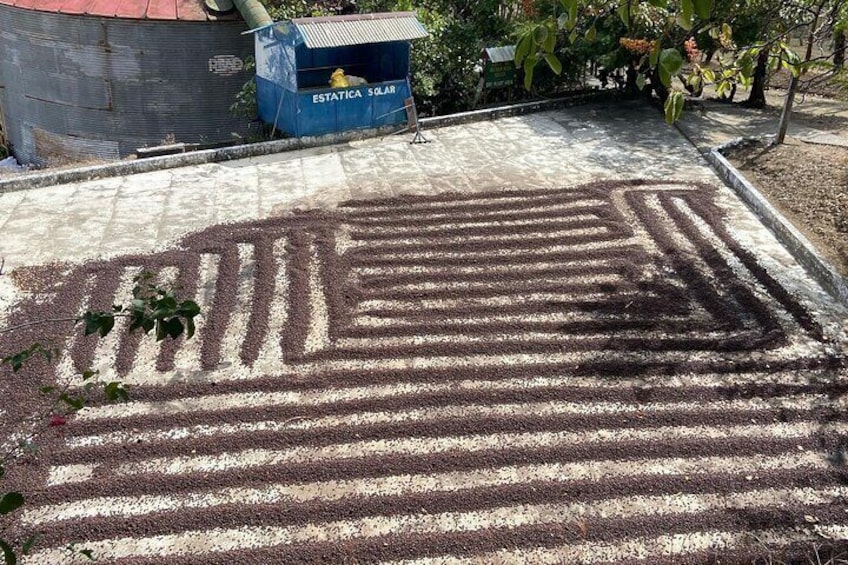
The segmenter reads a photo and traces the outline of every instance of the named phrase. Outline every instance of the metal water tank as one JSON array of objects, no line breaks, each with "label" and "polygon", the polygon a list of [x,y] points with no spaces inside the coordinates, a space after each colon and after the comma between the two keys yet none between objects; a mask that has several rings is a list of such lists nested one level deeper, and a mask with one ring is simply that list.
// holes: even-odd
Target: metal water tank
[{"label": "metal water tank", "polygon": [[173,142],[201,143],[221,142],[246,133],[248,120],[232,116],[229,110],[236,94],[253,73],[245,70],[245,59],[253,53],[253,38],[241,34],[248,28],[235,10],[225,14],[211,12],[200,0],[0,0],[0,109],[6,137],[19,161],[43,165],[85,160],[108,160],[126,156],[140,147]]}]

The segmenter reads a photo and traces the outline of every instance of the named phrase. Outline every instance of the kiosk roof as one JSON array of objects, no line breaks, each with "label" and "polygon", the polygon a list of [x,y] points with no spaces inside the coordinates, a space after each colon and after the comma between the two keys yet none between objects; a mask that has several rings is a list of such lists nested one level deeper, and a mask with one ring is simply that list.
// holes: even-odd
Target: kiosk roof
[{"label": "kiosk roof", "polygon": [[392,12],[390,13],[379,13],[292,19],[292,23],[302,36],[307,48],[328,48],[375,43],[406,41],[425,37],[429,34],[413,12]]}]

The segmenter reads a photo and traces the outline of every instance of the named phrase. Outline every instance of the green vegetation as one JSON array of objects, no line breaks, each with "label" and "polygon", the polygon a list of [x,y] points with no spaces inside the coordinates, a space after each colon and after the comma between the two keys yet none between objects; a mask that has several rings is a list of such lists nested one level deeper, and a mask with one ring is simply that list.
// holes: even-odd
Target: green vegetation
[{"label": "green vegetation", "polygon": [[[116,318],[127,318],[129,333],[140,329],[146,334],[153,332],[157,341],[167,338],[175,339],[181,335],[191,339],[195,330],[194,318],[200,314],[199,306],[191,300],[178,301],[171,289],[156,286],[152,273],[143,273],[136,278],[131,301],[126,305],[114,305],[110,311],[90,311],[77,318],[51,318],[0,329],[0,333],[20,332],[35,325],[60,322],[83,326],[85,335],[95,334],[105,338],[114,328]],[[44,411],[32,415],[31,421],[22,423],[26,426],[22,436],[6,452],[0,452],[0,482],[5,474],[5,469],[21,455],[37,450],[36,439],[46,428],[65,425],[67,416],[85,407],[89,398],[99,390],[108,402],[127,402],[129,393],[120,382],[102,380],[96,371],[86,370],[81,375],[79,386],[43,387],[40,392],[45,398]],[[22,351],[7,353],[0,352],[0,369],[7,365],[16,373],[28,362],[35,357],[42,357],[49,361],[54,360],[59,352],[54,348],[41,343],[34,343]],[[26,555],[38,541],[35,537],[16,541],[4,539],[4,532],[0,528],[0,547],[5,565],[16,565],[19,554]],[[4,492],[0,491],[0,517],[17,511],[26,501],[20,492]],[[89,549],[69,547],[69,551],[94,559]],[[2,264],[0,260],[0,275],[2,275]]]},{"label": "green vegetation", "polygon": [[[587,76],[596,75],[604,85],[619,88],[632,96],[647,95],[661,101],[670,124],[681,116],[685,92],[699,94],[705,85],[713,84],[719,97],[732,101],[739,87],[751,89],[746,104],[759,108],[765,104],[764,89],[770,76],[781,68],[791,71],[802,91],[806,81],[821,81],[838,74],[844,63],[845,31],[848,26],[848,0],[464,0],[323,0],[267,0],[268,10],[276,20],[341,13],[415,10],[431,36],[413,44],[412,83],[419,109],[425,116],[474,109],[481,99],[479,64],[481,50],[486,47],[518,44],[516,63],[525,90],[511,89],[509,96],[551,96],[584,84]],[[789,47],[792,39],[801,38],[802,49]],[[243,95],[237,106],[242,109],[250,107]]]},{"label": "green vegetation", "polygon": [[[768,74],[784,67],[793,75],[779,130],[778,141],[785,129],[795,92],[810,68],[826,66],[825,73],[836,74],[844,61],[844,31],[848,15],[848,0],[759,0],[751,2],[720,0],[560,0],[539,13],[536,22],[524,30],[518,45],[515,63],[523,65],[527,87],[532,83],[534,70],[543,61],[556,75],[562,72],[562,60],[572,52],[587,52],[592,44],[599,44],[593,59],[608,71],[625,67],[625,89],[632,94],[653,94],[662,102],[669,124],[680,118],[683,108],[684,91],[699,92],[705,84],[715,84],[717,95],[732,100],[738,85],[751,88],[750,105],[764,105],[763,91]],[[801,35],[804,52],[801,56],[789,45],[790,39]]]}]

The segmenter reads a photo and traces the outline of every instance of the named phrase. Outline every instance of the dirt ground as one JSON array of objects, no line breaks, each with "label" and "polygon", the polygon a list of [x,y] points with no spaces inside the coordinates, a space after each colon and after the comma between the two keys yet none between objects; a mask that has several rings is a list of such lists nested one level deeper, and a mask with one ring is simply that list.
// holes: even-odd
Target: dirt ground
[{"label": "dirt ground", "polygon": [[[732,161],[745,175],[816,247],[843,275],[848,276],[848,148],[807,143],[789,138],[786,144],[777,148],[746,147],[730,155]],[[810,80],[801,89],[801,98],[806,93],[837,100],[848,100],[848,82],[844,75],[826,80]],[[842,116],[821,115],[805,113],[802,105],[794,111],[793,120],[808,127],[836,130],[846,127]],[[772,76],[769,82],[771,88],[786,88],[789,81],[789,72],[782,71]],[[763,110],[778,115],[781,108],[770,107]]]},{"label": "dirt ground", "polygon": [[730,155],[732,161],[745,175],[816,247],[842,274],[848,276],[848,148],[813,144],[791,140],[786,144],[773,148],[749,147]]}]

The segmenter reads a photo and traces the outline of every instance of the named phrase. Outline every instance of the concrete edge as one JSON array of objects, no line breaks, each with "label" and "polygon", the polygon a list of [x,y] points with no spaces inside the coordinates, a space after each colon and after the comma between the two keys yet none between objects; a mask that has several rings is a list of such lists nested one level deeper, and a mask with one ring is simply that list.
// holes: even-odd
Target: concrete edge
[{"label": "concrete edge", "polygon": [[[10,192],[133,174],[254,157],[302,149],[320,147],[384,136],[398,132],[398,126],[387,126],[382,128],[352,131],[318,136],[285,139],[214,149],[198,150],[179,154],[120,161],[101,165],[89,166],[57,171],[40,171],[18,175],[0,180],[0,194]],[[554,99],[529,102],[456,114],[420,119],[421,129],[450,126],[525,114],[614,99],[614,91],[589,91]]]},{"label": "concrete edge", "polygon": [[440,127],[459,125],[479,121],[487,121],[505,117],[522,115],[597,102],[611,101],[617,98],[618,94],[615,90],[598,90],[577,93],[568,96],[546,100],[541,100],[465,112],[448,115],[420,119],[421,126]]},{"label": "concrete edge", "polygon": [[720,177],[746,204],[771,231],[796,259],[826,291],[843,304],[848,306],[848,281],[838,273],[816,249],[814,245],[799,231],[745,178],[743,174],[730,163],[723,153],[729,149],[760,142],[761,138],[738,138],[713,148],[705,156]]}]

